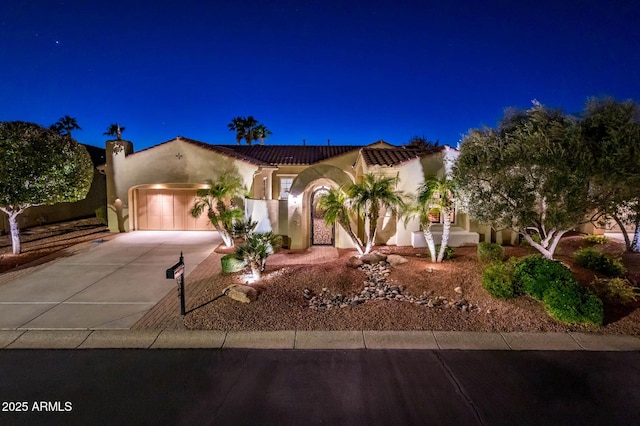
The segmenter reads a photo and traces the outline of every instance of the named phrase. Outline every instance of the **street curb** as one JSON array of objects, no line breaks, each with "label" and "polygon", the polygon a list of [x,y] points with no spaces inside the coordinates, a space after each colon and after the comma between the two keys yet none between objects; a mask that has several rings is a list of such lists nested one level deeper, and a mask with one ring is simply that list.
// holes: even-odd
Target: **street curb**
[{"label": "street curb", "polygon": [[415,350],[459,350],[546,351],[550,350],[565,351],[640,351],[640,337],[627,335],[602,335],[582,333],[469,332],[451,331],[297,331],[293,330],[275,331],[215,331],[197,330],[185,331],[163,330],[0,330],[0,348],[5,350],[18,349],[197,349],[205,348],[220,349],[345,350],[388,350],[392,349]]}]

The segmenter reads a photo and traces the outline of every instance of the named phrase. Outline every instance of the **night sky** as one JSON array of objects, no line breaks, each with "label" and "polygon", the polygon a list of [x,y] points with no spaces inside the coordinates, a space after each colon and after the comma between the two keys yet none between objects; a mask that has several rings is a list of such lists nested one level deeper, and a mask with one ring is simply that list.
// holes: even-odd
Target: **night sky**
[{"label": "night sky", "polygon": [[0,121],[18,120],[33,121],[47,126],[66,114],[76,118],[83,130],[72,133],[81,142],[104,147],[104,132],[110,123],[118,122],[127,127],[123,137],[134,142],[136,150],[165,141],[179,135],[211,143],[236,143],[227,126],[233,116],[252,115],[274,132],[267,144],[310,144],[363,145],[382,139],[399,146],[416,134],[454,146],[470,128],[496,124],[506,106],[528,108],[533,100],[578,113],[589,96],[605,96],[640,101],[640,3],[634,0],[536,1],[310,1],[247,0],[241,1],[89,1],[3,0],[0,6]]}]

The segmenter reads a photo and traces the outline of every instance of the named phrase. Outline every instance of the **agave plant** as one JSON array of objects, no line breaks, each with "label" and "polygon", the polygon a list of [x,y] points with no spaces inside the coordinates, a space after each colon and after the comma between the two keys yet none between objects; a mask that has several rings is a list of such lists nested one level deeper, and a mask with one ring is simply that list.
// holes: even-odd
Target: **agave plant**
[{"label": "agave plant", "polygon": [[271,232],[265,233],[251,233],[243,244],[236,249],[236,255],[246,261],[251,270],[254,282],[261,279],[261,275],[266,265],[266,259],[280,248],[282,243],[282,237]]}]

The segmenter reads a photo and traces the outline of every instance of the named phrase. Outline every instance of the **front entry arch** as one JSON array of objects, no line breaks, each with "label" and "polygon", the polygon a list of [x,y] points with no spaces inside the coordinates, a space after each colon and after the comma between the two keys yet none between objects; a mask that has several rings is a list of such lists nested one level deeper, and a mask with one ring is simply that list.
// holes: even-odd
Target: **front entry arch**
[{"label": "front entry arch", "polygon": [[318,201],[320,197],[328,193],[328,189],[326,187],[322,187],[313,191],[310,201],[310,209],[311,215],[310,219],[311,225],[311,246],[318,245],[333,246],[335,243],[335,225],[327,225],[324,219],[324,211],[318,207]]}]

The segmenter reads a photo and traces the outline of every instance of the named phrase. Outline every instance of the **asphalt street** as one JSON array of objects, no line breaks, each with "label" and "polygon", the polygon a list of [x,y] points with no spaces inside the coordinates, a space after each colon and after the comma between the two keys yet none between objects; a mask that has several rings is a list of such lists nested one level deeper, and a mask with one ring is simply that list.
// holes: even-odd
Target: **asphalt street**
[{"label": "asphalt street", "polygon": [[317,425],[469,425],[474,424],[497,425],[570,425],[628,425],[640,422],[640,352],[506,351],[445,351],[353,350],[349,351],[261,350],[190,350],[13,350],[0,352],[0,424],[116,424]]}]

